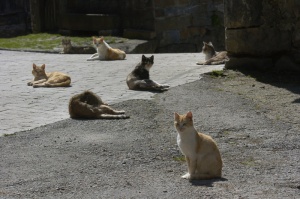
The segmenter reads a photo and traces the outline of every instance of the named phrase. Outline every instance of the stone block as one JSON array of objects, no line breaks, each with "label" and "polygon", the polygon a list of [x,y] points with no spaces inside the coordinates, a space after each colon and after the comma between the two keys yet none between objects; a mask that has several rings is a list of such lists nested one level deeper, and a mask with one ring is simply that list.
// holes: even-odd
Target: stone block
[{"label": "stone block", "polygon": [[189,5],[190,4],[190,0],[178,0],[177,3],[178,1],[178,5]]},{"label": "stone block", "polygon": [[170,17],[159,19],[156,20],[156,31],[160,32],[161,31],[171,30],[176,29],[181,29],[187,26],[190,26],[190,16],[186,15],[181,16],[171,17]]},{"label": "stone block", "polygon": [[262,6],[263,1],[243,0],[244,1],[236,0],[228,0],[224,1],[224,16],[225,27],[230,28],[228,29],[234,28],[249,27],[258,26],[262,24],[261,18],[262,12],[263,7]]},{"label": "stone block", "polygon": [[297,22],[295,26],[295,30],[293,31],[292,38],[293,46],[297,48],[300,48],[300,22]]},{"label": "stone block", "polygon": [[165,16],[164,11],[164,9],[155,9],[155,17],[159,17],[157,18],[161,17],[164,17]]},{"label": "stone block", "polygon": [[195,37],[202,37],[207,33],[207,29],[203,27],[195,26],[191,26],[186,28],[185,28],[181,30],[180,31],[180,40],[181,40],[185,41]]},{"label": "stone block", "polygon": [[179,44],[172,44],[164,46],[159,47],[156,52],[157,53],[181,53],[196,52],[197,48],[195,44],[191,43],[181,43]]},{"label": "stone block", "polygon": [[163,34],[163,38],[161,42],[161,44],[179,43],[180,41],[180,31],[178,30],[167,30],[169,31],[164,31]]},{"label": "stone block", "polygon": [[154,0],[154,6],[157,8],[158,7],[162,8],[172,6],[176,5],[175,4],[174,0]]},{"label": "stone block", "polygon": [[226,47],[228,52],[234,55],[243,55],[247,54],[248,55],[261,56],[272,55],[283,51],[287,51],[291,49],[291,35],[290,31],[285,31],[279,30],[276,28],[272,28],[262,27],[260,28],[256,28],[234,29],[227,29],[225,35],[226,33],[226,41],[225,39]]}]

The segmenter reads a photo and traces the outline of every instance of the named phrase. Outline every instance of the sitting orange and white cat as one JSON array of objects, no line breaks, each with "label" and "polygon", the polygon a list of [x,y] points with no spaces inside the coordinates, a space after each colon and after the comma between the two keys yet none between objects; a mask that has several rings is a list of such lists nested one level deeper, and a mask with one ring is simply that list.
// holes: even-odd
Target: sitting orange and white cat
[{"label": "sitting orange and white cat", "polygon": [[34,79],[26,84],[29,86],[33,86],[34,88],[39,87],[66,87],[70,86],[71,82],[71,80],[70,76],[60,72],[54,72],[46,73],[45,70],[45,64],[44,64],[41,66],[37,66],[37,65],[33,63],[33,68],[32,73],[34,77]]},{"label": "sitting orange and white cat", "polygon": [[193,180],[208,179],[217,178],[221,178],[222,170],[222,161],[220,153],[216,143],[211,137],[202,133],[196,131],[193,124],[193,116],[191,111],[183,115],[179,115],[178,113],[174,113],[174,125],[178,132],[177,143],[181,151],[185,156],[188,168],[188,173],[182,176],[182,178]]},{"label": "sitting orange and white cat", "polygon": [[100,60],[124,60],[126,56],[126,53],[123,51],[119,49],[113,48],[111,47],[105,42],[103,37],[98,38],[94,37],[93,38],[93,44],[97,51],[97,53],[93,54],[89,59],[88,57],[87,61]]}]

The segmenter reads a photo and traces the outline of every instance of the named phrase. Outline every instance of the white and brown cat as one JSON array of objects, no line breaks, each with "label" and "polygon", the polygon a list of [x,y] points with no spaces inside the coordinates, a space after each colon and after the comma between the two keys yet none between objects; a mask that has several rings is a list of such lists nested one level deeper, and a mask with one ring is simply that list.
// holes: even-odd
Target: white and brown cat
[{"label": "white and brown cat", "polygon": [[54,72],[46,73],[45,70],[45,64],[44,64],[41,66],[37,66],[37,65],[33,63],[33,68],[32,73],[34,77],[34,79],[26,84],[29,86],[33,86],[34,88],[41,87],[69,87],[71,83],[71,77],[61,72]]},{"label": "white and brown cat", "polygon": [[193,116],[191,111],[183,115],[179,115],[178,113],[174,113],[174,123],[175,127],[178,132],[177,143],[181,151],[185,156],[186,161],[188,166],[188,173],[182,176],[182,178],[193,180],[221,178],[222,172],[222,161],[220,153],[216,143],[211,137],[202,133],[196,131],[193,124]]},{"label": "white and brown cat", "polygon": [[87,59],[87,61],[100,60],[124,60],[126,56],[126,53],[123,51],[122,50],[110,47],[105,41],[103,37],[98,38],[94,37],[93,38],[93,44],[97,51],[97,53],[93,54],[91,57]]},{"label": "white and brown cat", "polygon": [[219,52],[215,51],[214,47],[212,43],[213,42],[205,43],[207,42],[203,42],[203,44],[202,53],[205,54],[205,61],[200,61],[196,63],[199,65],[216,65],[223,64],[230,59],[228,57],[227,55],[227,51],[223,51]]},{"label": "white and brown cat", "polygon": [[69,113],[71,118],[78,119],[125,119],[130,117],[126,115],[125,116],[125,111],[121,110],[119,111],[115,110],[108,105],[108,104],[103,102],[101,98],[94,93],[90,91],[85,91],[81,93],[76,95],[75,95],[70,99],[69,104]]}]

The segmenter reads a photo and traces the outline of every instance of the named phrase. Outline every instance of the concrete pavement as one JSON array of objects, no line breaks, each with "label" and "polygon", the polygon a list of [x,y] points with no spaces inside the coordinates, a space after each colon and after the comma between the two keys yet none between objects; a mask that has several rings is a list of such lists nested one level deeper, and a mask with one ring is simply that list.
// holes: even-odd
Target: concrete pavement
[{"label": "concrete pavement", "polygon": [[[71,96],[85,90],[89,89],[101,96],[104,101],[110,104],[132,99],[149,99],[155,94],[150,92],[136,91],[128,90],[125,80],[127,76],[141,59],[141,54],[127,54],[126,60],[118,61],[86,61],[89,55],[50,54],[44,53],[22,52],[12,51],[0,51],[0,74],[1,78],[0,89],[1,93],[0,108],[0,135],[9,134],[16,132],[30,129],[65,119],[69,118],[68,109],[68,102]],[[160,83],[168,84],[172,87],[187,83],[192,82],[200,78],[202,74],[214,70],[219,70],[223,69],[224,65],[210,66],[202,66],[196,65],[197,61],[204,59],[204,55],[200,53],[181,53],[179,54],[154,54],[154,65],[150,74],[151,78]],[[32,63],[39,65],[46,64],[46,72],[58,71],[66,73],[70,75],[72,80],[72,86],[67,88],[35,88],[27,86],[27,82],[33,79],[32,70]]]}]

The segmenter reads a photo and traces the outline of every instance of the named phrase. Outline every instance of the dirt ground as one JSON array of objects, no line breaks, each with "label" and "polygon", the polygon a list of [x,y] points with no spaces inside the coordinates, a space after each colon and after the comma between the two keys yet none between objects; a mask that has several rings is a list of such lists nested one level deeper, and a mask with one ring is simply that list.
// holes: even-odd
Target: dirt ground
[{"label": "dirt ground", "polygon": [[[167,92],[158,94],[151,100],[131,100],[112,105],[117,108],[126,110],[132,118],[124,120],[65,120],[31,130],[0,138],[1,169],[0,174],[0,198],[281,198],[300,198],[300,123],[299,119],[300,105],[300,91],[299,76],[295,75],[271,74],[245,71],[241,72],[227,70],[214,75],[206,74],[199,81],[172,88]],[[195,128],[213,137],[217,142],[221,152],[224,164],[222,178],[213,180],[188,181],[179,177],[188,170],[176,143],[177,134],[173,125],[173,112],[185,113],[189,110],[193,111]]]}]

